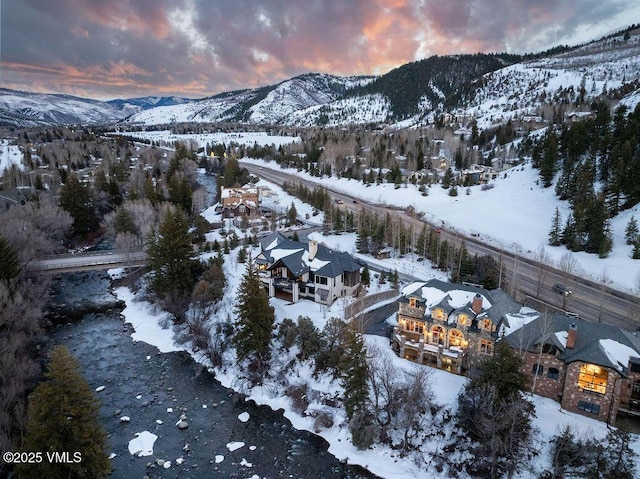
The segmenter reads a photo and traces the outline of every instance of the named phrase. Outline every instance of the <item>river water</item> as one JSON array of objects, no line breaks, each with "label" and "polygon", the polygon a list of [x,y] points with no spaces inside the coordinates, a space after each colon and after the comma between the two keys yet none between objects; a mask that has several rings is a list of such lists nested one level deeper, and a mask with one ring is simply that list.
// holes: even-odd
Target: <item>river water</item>
[{"label": "river water", "polygon": [[[86,379],[92,388],[105,388],[96,393],[101,402],[100,419],[108,435],[108,453],[116,454],[112,461],[114,479],[173,478],[299,478],[318,479],[375,477],[364,471],[341,463],[329,454],[325,440],[307,432],[295,430],[282,414],[267,407],[237,400],[233,391],[222,386],[215,378],[183,352],[159,353],[155,347],[131,339],[131,327],[123,323],[115,298],[109,290],[110,280],[104,272],[64,274],[57,281],[53,302],[66,305],[57,309],[59,324],[50,335],[53,343],[66,345],[79,362]],[[129,441],[142,431],[148,431],[158,436],[153,448],[153,456],[133,457],[128,450]],[[184,414],[189,428],[180,431],[175,425]],[[93,312],[80,315],[73,313],[74,308]],[[232,451],[226,446],[232,443],[244,445]],[[245,423],[237,417],[248,412],[249,419]],[[170,467],[166,468],[162,461],[171,461]],[[120,421],[123,416],[130,418],[128,422]]]}]

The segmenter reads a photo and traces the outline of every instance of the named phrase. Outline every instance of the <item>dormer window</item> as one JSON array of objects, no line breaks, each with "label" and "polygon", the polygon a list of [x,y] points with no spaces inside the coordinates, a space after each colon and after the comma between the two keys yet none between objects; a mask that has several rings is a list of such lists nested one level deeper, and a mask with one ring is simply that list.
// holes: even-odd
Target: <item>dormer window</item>
[{"label": "dormer window", "polygon": [[409,300],[409,306],[412,308],[416,308],[417,306],[417,298],[413,297],[410,297]]},{"label": "dormer window", "polygon": [[484,319],[482,322],[482,327],[484,330],[491,331],[493,330],[493,322],[489,319]]},{"label": "dormer window", "polygon": [[440,308],[437,308],[432,311],[432,316],[433,318],[438,320],[442,320],[446,319],[445,316],[444,310]]},{"label": "dormer window", "polygon": [[464,314],[459,314],[458,317],[458,324],[461,325],[467,325],[469,324],[468,320],[468,316]]}]

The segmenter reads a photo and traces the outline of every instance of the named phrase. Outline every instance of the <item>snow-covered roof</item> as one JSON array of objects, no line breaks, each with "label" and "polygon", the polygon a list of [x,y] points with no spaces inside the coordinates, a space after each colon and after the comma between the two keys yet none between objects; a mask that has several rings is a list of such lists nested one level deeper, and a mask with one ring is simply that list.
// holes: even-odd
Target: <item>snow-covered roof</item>
[{"label": "snow-covered roof", "polygon": [[427,312],[436,307],[442,307],[447,314],[457,310],[475,315],[471,307],[474,297],[482,298],[482,310],[476,317],[486,316],[498,323],[507,312],[513,313],[519,309],[514,307],[515,303],[512,299],[510,305],[508,301],[500,300],[500,307],[495,306],[497,302],[485,288],[463,284],[449,283],[435,279],[427,282],[414,282],[404,287],[401,292],[403,300],[407,301],[410,296],[418,297],[424,304]]},{"label": "snow-covered roof", "polygon": [[[640,358],[640,338],[636,332],[626,331],[611,325],[592,322],[577,318],[559,315],[540,316],[507,335],[505,339],[512,347],[523,348],[531,352],[535,351],[537,345],[544,344],[555,345],[561,351],[558,358],[566,363],[579,361],[617,370],[621,374],[625,374],[631,358]],[[573,327],[576,331],[576,339],[573,348],[567,348],[568,330]]]},{"label": "snow-covered roof", "polygon": [[293,275],[298,276],[308,271],[321,276],[334,278],[345,272],[352,272],[359,271],[361,266],[352,256],[347,253],[332,250],[322,243],[315,243],[316,254],[311,259],[310,248],[310,243],[290,240],[279,233],[275,233],[264,238],[261,244],[262,249],[261,256],[265,258],[267,264],[272,268],[277,264],[285,266]]}]

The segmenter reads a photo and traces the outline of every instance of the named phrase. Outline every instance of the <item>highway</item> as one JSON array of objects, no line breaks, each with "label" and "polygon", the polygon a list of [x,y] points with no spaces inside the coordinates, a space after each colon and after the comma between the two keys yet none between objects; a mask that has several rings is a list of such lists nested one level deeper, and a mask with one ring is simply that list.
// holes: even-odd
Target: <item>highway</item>
[{"label": "highway", "polygon": [[[314,181],[284,172],[244,162],[240,162],[248,171],[270,182],[280,185],[285,182],[303,184],[310,188],[320,186],[324,187],[334,200],[343,200],[341,207],[357,213],[364,207],[383,216],[390,212],[395,215],[402,215],[405,225],[413,224],[417,233],[425,223],[441,230],[442,238],[459,247],[463,240],[470,255],[489,255],[495,258],[501,266],[503,273],[503,281],[501,288],[511,293],[517,300],[542,312],[558,313],[569,312],[578,314],[581,318],[613,325],[629,330],[640,329],[640,299],[635,296],[589,280],[576,274],[564,272],[550,265],[538,263],[526,256],[483,242],[480,238],[466,235],[444,225],[435,225],[409,215],[403,210],[395,209],[387,205],[373,204],[356,197],[332,190],[322,183],[321,179]],[[563,284],[572,293],[565,296],[554,292],[552,288],[555,283]]]}]

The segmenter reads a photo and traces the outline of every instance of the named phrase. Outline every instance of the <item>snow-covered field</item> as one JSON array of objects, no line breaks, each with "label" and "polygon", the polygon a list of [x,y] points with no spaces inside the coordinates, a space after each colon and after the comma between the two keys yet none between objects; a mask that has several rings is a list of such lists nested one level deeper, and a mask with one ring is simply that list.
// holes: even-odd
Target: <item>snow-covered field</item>
[{"label": "snow-covered field", "polygon": [[204,147],[208,144],[223,144],[228,145],[232,142],[240,145],[251,146],[255,144],[260,145],[275,145],[275,147],[301,141],[299,137],[275,135],[270,135],[266,132],[219,132],[192,134],[175,134],[168,130],[160,130],[156,131],[117,132],[119,135],[130,136],[137,138],[144,139],[156,142],[160,141],[172,144],[177,141],[186,142],[191,141],[195,141],[200,147]]},{"label": "snow-covered field", "polygon": [[[539,183],[539,173],[528,162],[500,173],[499,178],[493,182],[494,188],[483,191],[480,186],[459,189],[456,197],[449,196],[448,191],[437,185],[430,186],[427,197],[422,196],[417,187],[412,185],[396,189],[393,184],[374,185],[367,187],[362,183],[355,180],[331,177],[318,178],[293,169],[281,170],[322,184],[332,189],[371,202],[405,207],[410,206],[425,213],[425,219],[436,224],[442,224],[445,231],[450,228],[462,233],[479,235],[481,240],[511,251],[516,251],[534,258],[538,249],[543,247],[554,262],[569,250],[563,247],[552,247],[548,245],[548,236],[555,208],[559,209],[563,223],[570,211],[568,203],[557,198],[554,185],[544,189]],[[605,280],[610,287],[638,294],[636,277],[640,272],[640,261],[631,260],[632,247],[625,244],[624,231],[631,216],[640,217],[640,205],[619,214],[610,222],[614,246],[608,258],[600,259],[595,255],[582,252],[574,253],[578,267],[578,273],[598,282]],[[234,141],[241,144],[252,145],[285,144],[301,140],[296,137],[270,136],[263,132],[229,133],[214,133],[203,135],[172,135],[169,130],[162,131],[134,132],[129,134],[157,141],[194,140],[202,147],[209,143],[227,143]],[[241,161],[279,170],[277,163],[242,157]],[[281,206],[286,209],[294,198],[290,196],[282,196],[279,201]],[[307,210],[295,203],[299,213]],[[319,216],[311,221],[321,223],[323,217]]]},{"label": "snow-covered field", "polygon": [[10,168],[14,163],[18,168],[22,170],[25,168],[22,162],[23,155],[18,146],[9,144],[9,140],[5,139],[0,141],[0,177],[6,168]]}]

